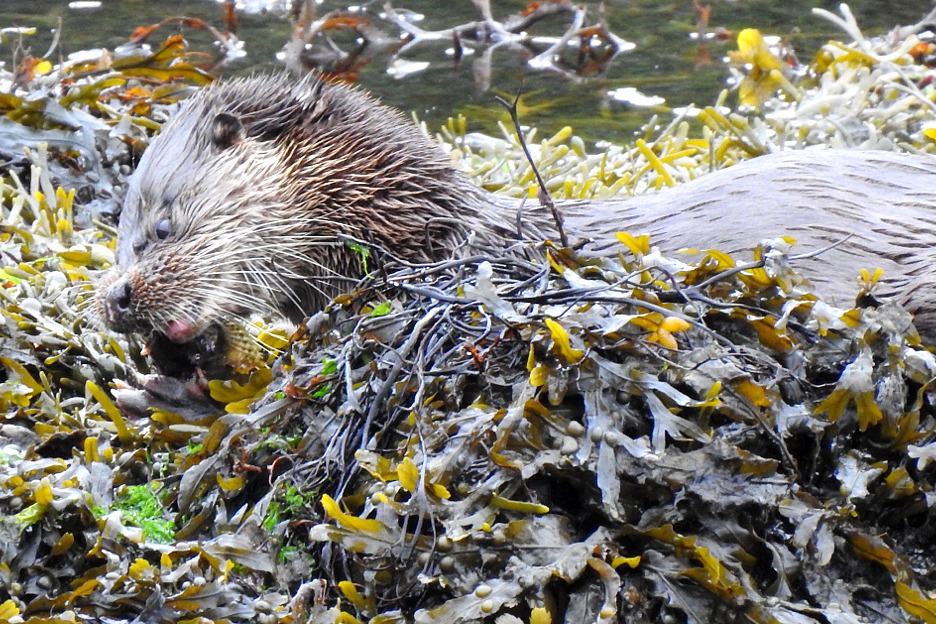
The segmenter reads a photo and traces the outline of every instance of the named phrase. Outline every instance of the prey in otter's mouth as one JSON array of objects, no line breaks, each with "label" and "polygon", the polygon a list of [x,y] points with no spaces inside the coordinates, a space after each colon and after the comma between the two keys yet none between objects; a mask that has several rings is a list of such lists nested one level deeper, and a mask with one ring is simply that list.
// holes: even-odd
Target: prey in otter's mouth
[{"label": "prey in otter's mouth", "polygon": [[[500,253],[519,242],[557,238],[553,220],[544,207],[528,206],[518,227],[516,201],[484,192],[453,167],[448,156],[405,118],[356,89],[311,78],[297,83],[283,75],[241,79],[210,86],[184,104],[146,151],[133,175],[119,223],[116,264],[97,289],[95,309],[110,329],[154,336],[164,348],[172,344],[204,351],[225,337],[219,328],[255,314],[282,315],[296,322],[354,284],[363,274],[362,260],[347,240],[361,241],[410,262],[429,262],[472,253]],[[587,241],[581,253],[612,256],[621,251],[614,234],[622,230],[648,234],[664,254],[692,248],[748,253],[764,238],[791,234],[802,252],[822,251],[796,265],[831,304],[854,306],[860,269],[885,269],[875,294],[906,305],[924,339],[936,339],[936,233],[936,157],[871,150],[822,149],[783,152],[756,158],[658,193],[603,201],[574,201],[559,203],[570,240]]]}]

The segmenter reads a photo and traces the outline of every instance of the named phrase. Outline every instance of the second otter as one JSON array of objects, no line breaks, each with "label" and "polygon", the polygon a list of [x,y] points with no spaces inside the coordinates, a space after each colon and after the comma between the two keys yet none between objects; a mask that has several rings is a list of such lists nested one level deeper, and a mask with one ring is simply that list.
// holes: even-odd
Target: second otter
[{"label": "second otter", "polygon": [[[256,313],[279,313],[296,320],[318,308],[362,276],[358,255],[346,245],[347,237],[369,242],[409,261],[434,261],[462,253],[502,249],[517,242],[516,201],[486,193],[453,168],[445,154],[399,114],[353,88],[312,79],[296,84],[285,76],[243,78],[208,88],[186,103],[146,151],[132,179],[119,224],[116,265],[99,289],[98,308],[111,329],[127,332],[158,332],[177,343],[187,342],[219,322]],[[570,237],[591,239],[588,251],[618,253],[613,241],[616,231],[647,232],[666,254],[684,247],[716,248],[729,253],[753,248],[762,238],[790,234],[804,252],[842,243],[797,266],[831,302],[850,306],[857,291],[855,280],[860,268],[884,268],[879,295],[896,298],[914,314],[920,332],[936,339],[936,157],[844,149],[787,152],[755,159],[656,194],[617,200],[560,203]],[[523,236],[529,240],[557,238],[552,219],[544,209],[531,205],[524,211]]]}]

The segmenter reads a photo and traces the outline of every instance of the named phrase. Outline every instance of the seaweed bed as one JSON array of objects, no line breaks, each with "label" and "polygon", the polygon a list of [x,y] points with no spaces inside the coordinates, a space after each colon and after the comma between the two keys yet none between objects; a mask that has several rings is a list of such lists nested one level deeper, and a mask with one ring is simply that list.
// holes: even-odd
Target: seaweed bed
[{"label": "seaweed bed", "polygon": [[[896,305],[841,309],[824,304],[798,276],[783,239],[745,259],[711,251],[687,266],[659,256],[646,237],[621,233],[620,257],[597,264],[546,241],[525,260],[491,257],[414,267],[387,266],[289,336],[261,323],[245,330],[266,348],[235,379],[209,381],[217,412],[197,413],[167,401],[135,418],[115,407],[150,397],[123,382],[158,384],[137,341],[96,329],[88,295],[114,253],[112,220],[131,158],[182,95],[207,81],[175,36],[153,53],[131,47],[112,57],[1,75],[0,155],[3,159],[0,384],[0,620],[15,622],[381,622],[735,621],[790,622],[936,621],[934,359]],[[739,101],[650,121],[634,147],[608,146],[594,155],[569,131],[532,144],[537,164],[557,198],[650,192],[763,152],[822,144],[936,152],[932,80],[933,35],[909,27],[869,41],[844,7],[837,21],[848,44],[829,42],[807,66],[782,62],[753,30],[741,33],[736,54]],[[458,118],[440,136],[459,163],[489,189],[524,195],[534,175],[511,131],[501,138],[466,135]],[[868,272],[855,278],[869,290],[877,277]]]}]

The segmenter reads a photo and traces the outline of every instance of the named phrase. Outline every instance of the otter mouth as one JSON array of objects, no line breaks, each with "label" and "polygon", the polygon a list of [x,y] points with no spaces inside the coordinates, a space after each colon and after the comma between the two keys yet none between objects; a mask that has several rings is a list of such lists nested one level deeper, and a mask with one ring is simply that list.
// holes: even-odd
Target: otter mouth
[{"label": "otter mouth", "polygon": [[180,379],[190,378],[201,372],[211,378],[215,378],[226,375],[228,366],[227,358],[228,342],[224,328],[217,324],[212,324],[204,328],[196,328],[194,324],[181,324],[172,326],[174,333],[154,331],[148,338],[146,344],[146,352],[158,372],[163,375]]},{"label": "otter mouth", "polygon": [[134,291],[139,289],[138,280],[131,274],[120,275],[115,273],[112,277],[106,279],[99,285],[98,310],[106,326],[113,331],[129,334],[159,334],[173,343],[181,345],[199,339],[213,323],[204,319],[171,318],[167,321],[162,321],[163,314],[147,314],[147,309],[134,299]]},{"label": "otter mouth", "polygon": [[165,326],[162,332],[171,342],[178,344],[184,344],[190,342],[203,334],[206,329],[202,324],[194,322],[190,320],[170,320]]},{"label": "otter mouth", "polygon": [[113,331],[138,334],[161,333],[170,341],[177,344],[183,344],[193,341],[206,331],[212,322],[211,310],[205,310],[204,316],[200,313],[196,315],[173,313],[174,306],[162,304],[154,306],[152,293],[147,294],[152,288],[142,276],[138,269],[132,268],[122,272],[114,270],[101,281],[97,301],[98,310],[107,327]]}]

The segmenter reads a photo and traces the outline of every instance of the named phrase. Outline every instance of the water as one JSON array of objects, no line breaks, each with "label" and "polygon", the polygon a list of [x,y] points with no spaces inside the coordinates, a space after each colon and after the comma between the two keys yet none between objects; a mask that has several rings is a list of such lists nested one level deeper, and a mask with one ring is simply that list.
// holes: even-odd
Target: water
[{"label": "water", "polygon": [[[606,0],[604,17],[611,31],[635,45],[634,50],[618,55],[600,72],[589,77],[569,76],[552,71],[531,69],[527,63],[529,52],[505,46],[492,50],[489,73],[483,69],[480,52],[456,60],[445,52],[453,47],[450,40],[420,47],[405,55],[404,62],[425,64],[424,70],[399,78],[388,72],[395,58],[389,52],[377,53],[355,72],[359,82],[389,104],[414,112],[435,128],[452,115],[465,112],[472,128],[496,133],[496,120],[507,118],[492,96],[496,94],[510,99],[523,89],[523,121],[550,134],[567,124],[588,140],[606,139],[629,143],[635,131],[655,113],[690,104],[710,105],[724,87],[728,72],[722,60],[734,41],[698,43],[694,38],[696,14],[690,1]],[[1,0],[0,27],[36,26],[40,33],[24,41],[34,54],[44,54],[61,19],[63,55],[88,48],[112,48],[126,41],[135,28],[180,15],[201,18],[220,29],[222,8],[215,0],[185,1],[124,0],[105,4],[99,9],[76,9],[59,0]],[[746,27],[758,27],[763,33],[783,36],[792,43],[801,60],[808,62],[823,41],[842,36],[832,26],[809,11],[814,5],[837,12],[838,2],[751,0],[740,2],[711,0],[710,29],[721,26],[735,33]],[[228,68],[227,72],[271,71],[281,64],[275,59],[293,30],[283,10],[241,13],[240,37],[245,43],[246,56]],[[929,0],[909,0],[898,3],[870,1],[849,4],[866,34],[881,34],[894,26],[916,22],[931,8]],[[480,16],[470,0],[395,0],[394,6],[426,15],[419,26],[430,31],[476,20]],[[665,100],[661,106],[637,107],[615,101],[607,93],[626,86]],[[569,15],[546,20],[532,29],[536,34],[558,36],[568,27]],[[497,19],[522,10],[528,2],[515,0],[494,0],[494,14]],[[210,50],[210,38],[197,30],[181,28],[196,50]],[[14,42],[7,39],[0,49],[0,59],[10,65],[14,57]],[[171,24],[150,40],[155,44],[181,27]],[[338,36],[346,50],[356,47],[354,33]],[[595,23],[599,2],[584,2],[592,12],[587,24]],[[343,5],[327,2],[319,7],[319,15]],[[399,34],[391,25],[380,24],[388,35]],[[489,78],[481,88],[477,76],[488,73]],[[376,13],[382,1],[370,10]]]}]

